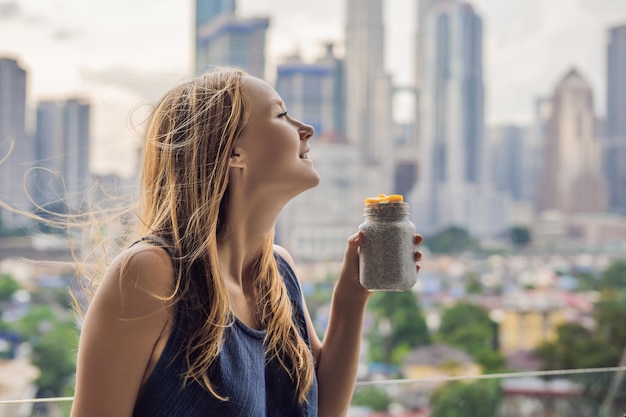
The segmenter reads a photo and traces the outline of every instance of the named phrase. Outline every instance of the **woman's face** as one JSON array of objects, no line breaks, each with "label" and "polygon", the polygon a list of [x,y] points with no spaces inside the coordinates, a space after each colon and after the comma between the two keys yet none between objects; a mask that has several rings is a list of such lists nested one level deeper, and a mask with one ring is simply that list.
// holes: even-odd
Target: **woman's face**
[{"label": "woman's face", "polygon": [[243,164],[245,177],[256,190],[291,193],[291,197],[317,185],[320,179],[318,174],[308,156],[309,148],[308,141],[314,133],[313,127],[288,116],[285,106],[277,92],[266,82],[251,76],[243,76],[243,88],[247,95],[250,112],[249,119],[235,147],[235,163]]}]

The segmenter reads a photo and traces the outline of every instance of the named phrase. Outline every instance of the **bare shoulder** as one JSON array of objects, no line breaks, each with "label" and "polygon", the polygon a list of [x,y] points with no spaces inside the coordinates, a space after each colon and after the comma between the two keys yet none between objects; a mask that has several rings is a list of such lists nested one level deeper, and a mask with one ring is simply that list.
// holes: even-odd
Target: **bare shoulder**
[{"label": "bare shoulder", "polygon": [[167,340],[174,313],[174,268],[168,254],[164,249],[145,243],[139,243],[123,251],[110,265],[88,308],[81,331],[78,353],[76,388],[72,416],[99,415],[130,416],[141,385],[150,373],[157,361]]},{"label": "bare shoulder", "polygon": [[274,251],[287,261],[290,266],[294,269],[295,269],[295,263],[289,251],[280,245],[274,244]]},{"label": "bare shoulder", "polygon": [[162,248],[146,243],[139,243],[122,252],[110,265],[96,294],[97,299],[99,295],[112,301],[117,300],[116,304],[127,313],[141,307],[148,308],[173,299],[174,284],[175,280],[173,264],[167,251]]},{"label": "bare shoulder", "polygon": [[120,253],[112,263],[107,274],[111,274],[116,278],[125,280],[127,284],[137,284],[150,282],[155,285],[162,284],[168,286],[172,284],[174,269],[171,258],[165,249],[145,242],[141,242]]}]

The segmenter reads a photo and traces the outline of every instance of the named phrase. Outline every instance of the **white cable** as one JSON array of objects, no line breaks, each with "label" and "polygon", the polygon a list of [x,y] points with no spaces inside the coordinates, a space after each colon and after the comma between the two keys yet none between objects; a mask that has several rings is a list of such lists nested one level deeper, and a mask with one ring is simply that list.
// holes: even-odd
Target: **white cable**
[{"label": "white cable", "polygon": [[68,401],[72,401],[74,397],[53,397],[49,398],[38,398],[34,399],[14,400],[0,400],[0,405],[9,404],[37,403],[59,402]]},{"label": "white cable", "polygon": [[[441,382],[476,379],[474,380],[515,378],[537,376],[564,375],[612,372],[622,371],[626,371],[626,366],[618,367],[590,368],[578,369],[558,370],[536,371],[509,373],[502,373],[488,374],[440,377],[436,378],[410,379],[399,379],[375,381],[363,381],[357,382],[357,386],[378,385],[386,385],[431,382]],[[51,398],[42,398],[18,400],[0,400],[0,405],[9,404],[35,403],[72,401],[74,397],[53,397]]]},{"label": "white cable", "polygon": [[373,381],[363,381],[357,382],[357,386],[372,385],[382,385],[401,384],[427,382],[441,382],[476,379],[496,379],[515,378],[536,376],[563,375],[594,373],[611,372],[622,371],[626,370],[626,366],[618,367],[592,368],[561,370],[535,371],[511,373],[501,373],[474,375],[452,376],[431,378],[413,379],[401,379]]}]

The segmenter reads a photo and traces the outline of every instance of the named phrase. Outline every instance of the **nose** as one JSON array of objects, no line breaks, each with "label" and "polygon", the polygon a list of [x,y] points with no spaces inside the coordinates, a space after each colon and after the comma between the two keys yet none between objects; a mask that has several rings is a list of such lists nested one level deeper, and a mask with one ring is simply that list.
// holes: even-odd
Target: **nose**
[{"label": "nose", "polygon": [[315,131],[313,127],[311,125],[298,121],[299,127],[298,129],[300,134],[301,140],[308,140],[314,135]]}]

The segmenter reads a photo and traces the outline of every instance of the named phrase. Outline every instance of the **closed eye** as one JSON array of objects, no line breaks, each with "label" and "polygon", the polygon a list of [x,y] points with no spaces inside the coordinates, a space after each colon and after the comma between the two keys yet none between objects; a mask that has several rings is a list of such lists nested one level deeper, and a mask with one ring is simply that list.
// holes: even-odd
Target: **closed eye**
[{"label": "closed eye", "polygon": [[287,116],[288,112],[286,111],[280,113],[276,116],[279,118]]}]

